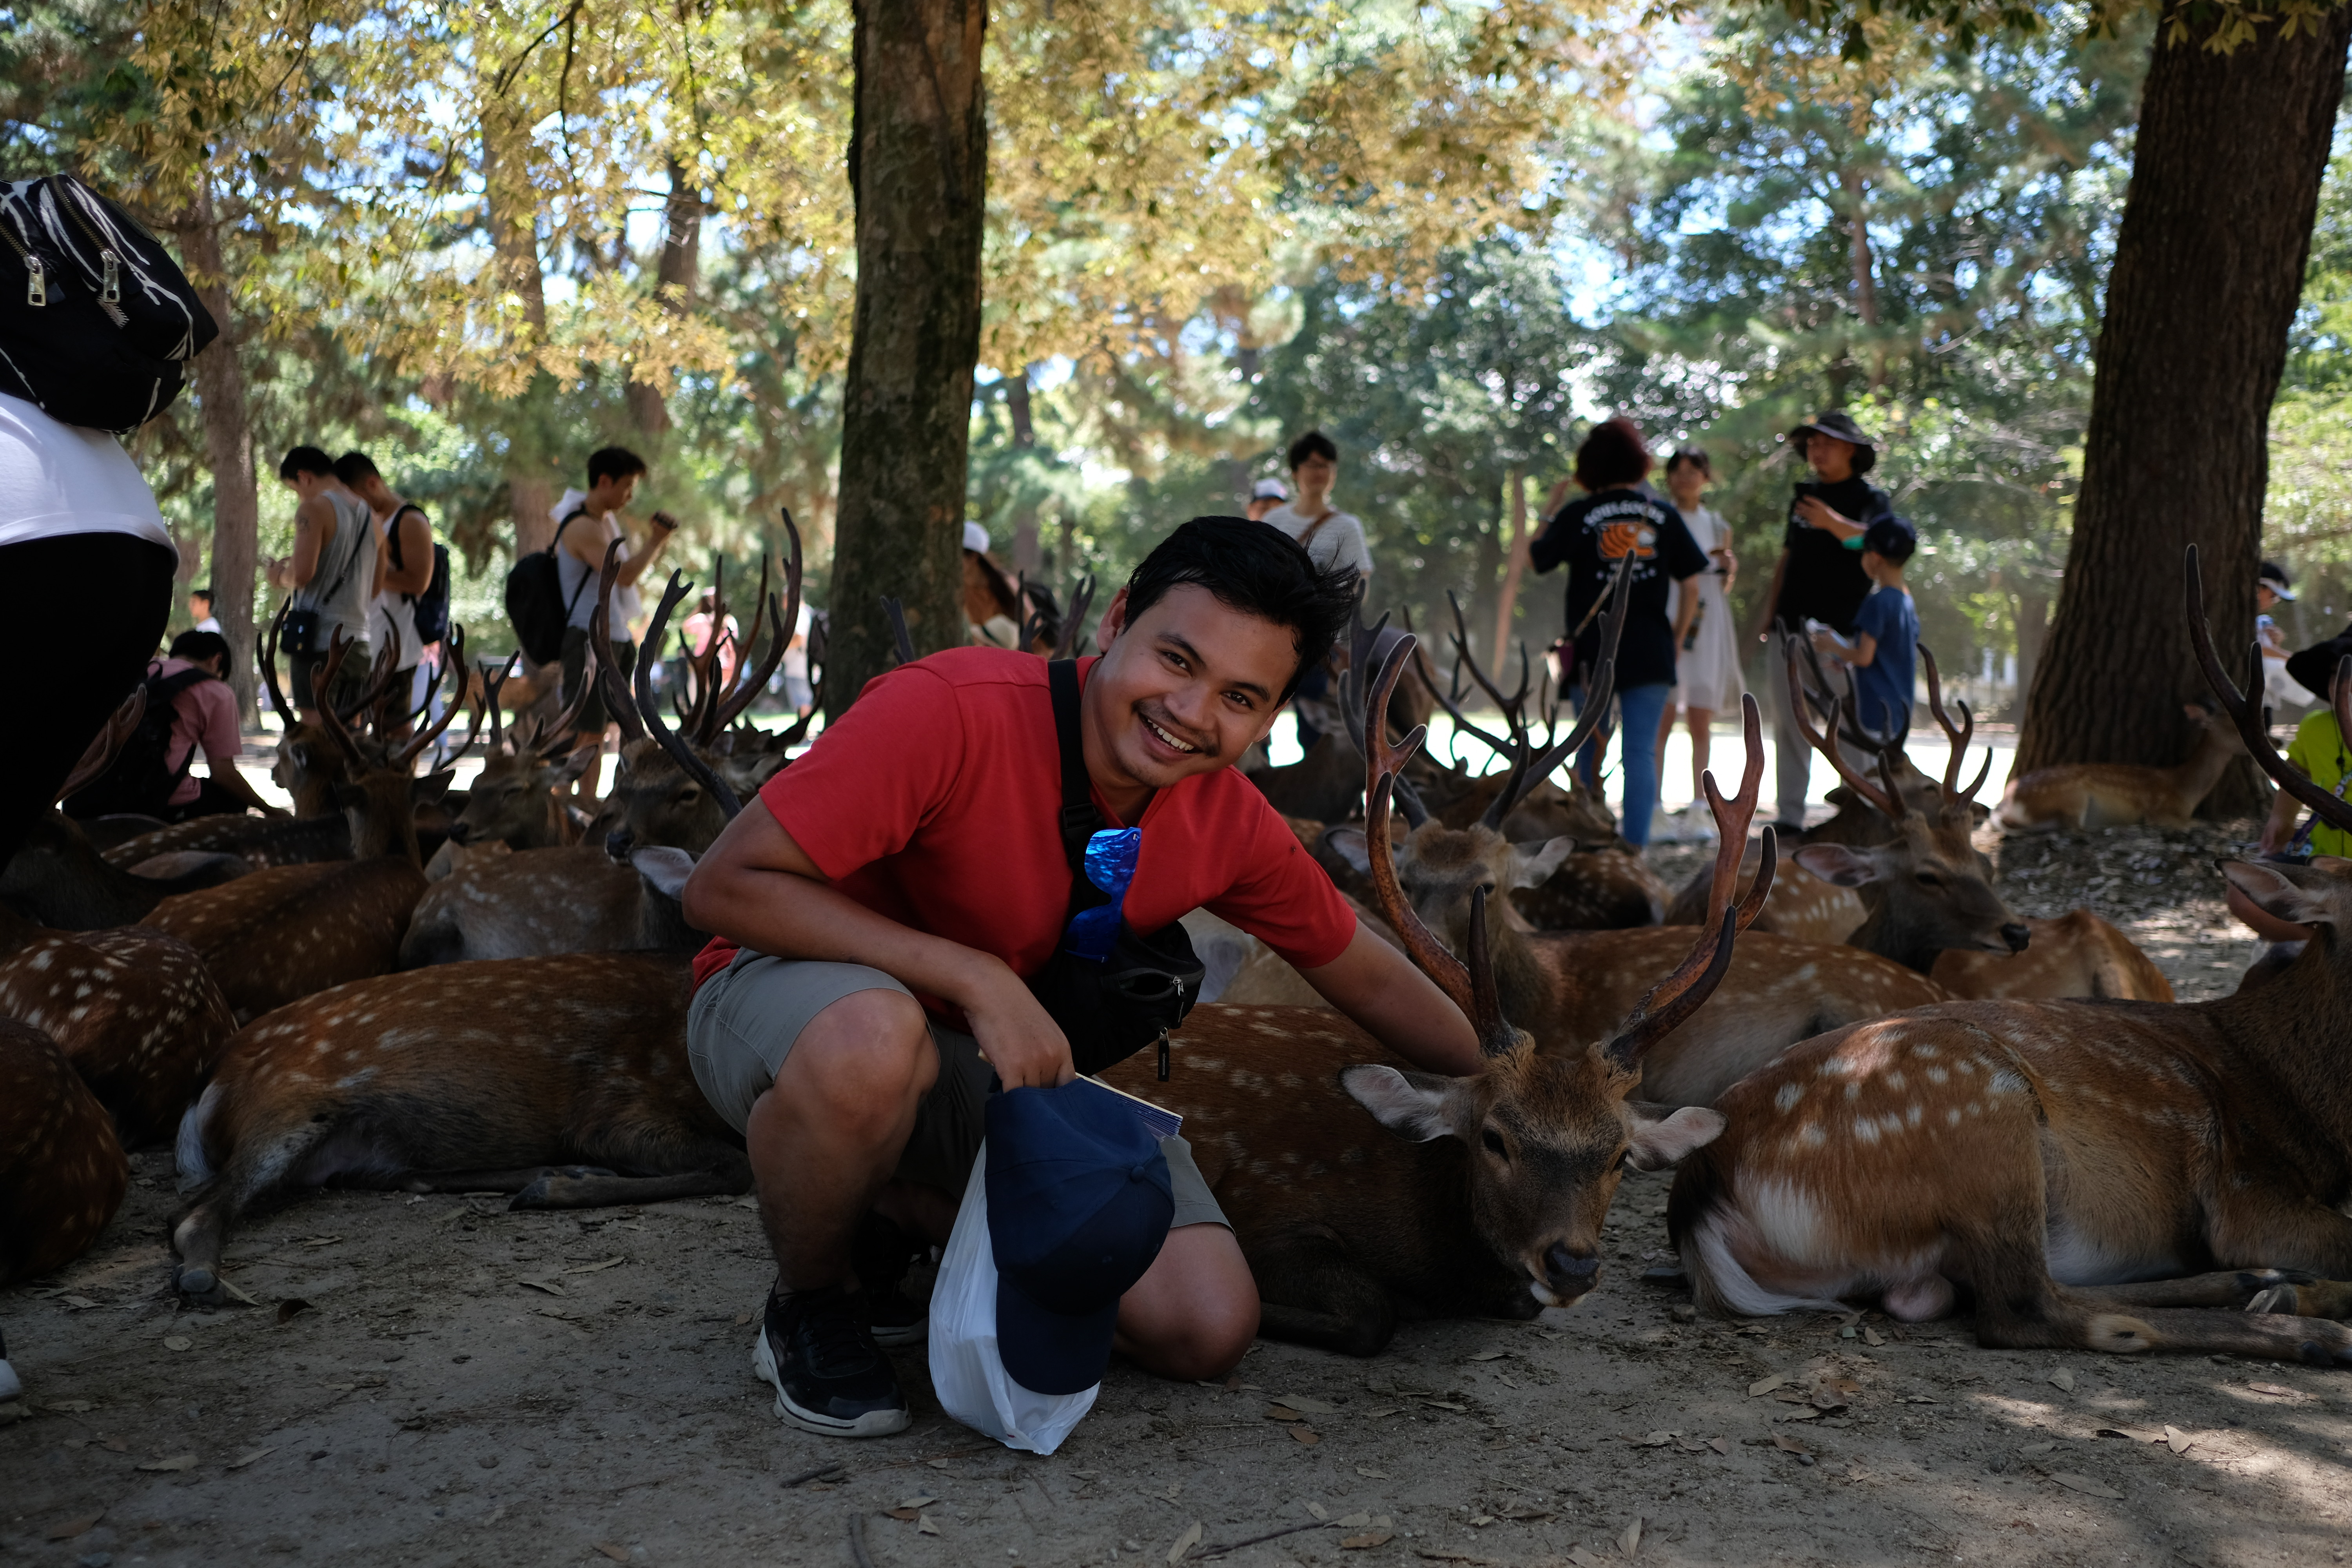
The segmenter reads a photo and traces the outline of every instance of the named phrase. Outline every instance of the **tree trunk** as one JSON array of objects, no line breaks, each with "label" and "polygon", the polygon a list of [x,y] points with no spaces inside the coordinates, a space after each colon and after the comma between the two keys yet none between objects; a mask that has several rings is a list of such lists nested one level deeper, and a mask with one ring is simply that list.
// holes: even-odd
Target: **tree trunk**
[{"label": "tree trunk", "polygon": [[[482,107],[482,167],[486,208],[499,288],[520,306],[523,331],[510,333],[514,348],[534,352],[544,342],[547,322],[543,272],[537,247],[538,198],[530,181],[528,110],[511,94],[495,96]],[[552,380],[541,372],[516,402],[514,427],[509,433],[508,476],[511,510],[517,528],[517,556],[547,547],[555,531],[550,510],[560,493],[547,471],[538,433],[543,422],[531,416],[552,396]]]},{"label": "tree trunk", "polygon": [[237,353],[234,310],[208,178],[201,178],[185,237],[185,251],[198,295],[219,326],[219,336],[194,363],[206,454],[215,484],[214,531],[210,577],[215,611],[232,650],[228,674],[241,720],[249,721],[257,712],[256,605],[258,501],[245,372]]},{"label": "tree trunk", "polygon": [[[2015,766],[2019,772],[2076,761],[2172,765],[2188,753],[2192,737],[2181,704],[2206,697],[2184,633],[2181,564],[2186,545],[2200,545],[2206,602],[2222,650],[2249,646],[2267,466],[2266,424],[2300,298],[2317,200],[2342,90],[2352,7],[2336,6],[2291,40],[2271,28],[2227,56],[2207,52],[2200,37],[2168,43],[2160,27],[2145,87],[2135,162],[2108,282],[2074,533],[2051,632],[2032,686]],[[2249,765],[2227,774],[2206,804],[2212,816],[2239,816],[2257,809],[2262,791]]]},{"label": "tree trunk", "polygon": [[[667,163],[669,194],[666,205],[664,243],[656,263],[656,293],[664,312],[673,319],[682,319],[690,311],[698,282],[699,230],[704,210],[702,198],[682,165],[674,156]],[[625,399],[636,428],[649,437],[659,437],[673,426],[662,395],[654,385],[633,378],[625,386]]]},{"label": "tree trunk", "polygon": [[1509,518],[1509,541],[1504,560],[1503,576],[1497,599],[1493,644],[1495,668],[1500,670],[1505,662],[1505,651],[1509,647],[1517,599],[1527,563],[1527,501],[1525,475],[1515,468],[1507,473],[1506,479]]},{"label": "tree trunk", "polygon": [[1885,380],[1886,355],[1883,345],[1874,341],[1879,320],[1873,251],[1867,230],[1867,189],[1862,171],[1850,165],[1841,170],[1840,180],[1848,205],[1849,251],[1856,311],[1863,324],[1873,339],[1868,351],[1871,366],[1869,387],[1874,393]]},{"label": "tree trunk", "polygon": [[856,0],[854,50],[856,79],[849,175],[856,202],[857,274],[852,346],[845,379],[827,674],[827,716],[838,717],[871,678],[890,667],[892,638],[878,600],[901,598],[919,656],[962,642],[961,530],[966,498],[969,428],[980,332],[986,142],[982,72],[986,0]]}]

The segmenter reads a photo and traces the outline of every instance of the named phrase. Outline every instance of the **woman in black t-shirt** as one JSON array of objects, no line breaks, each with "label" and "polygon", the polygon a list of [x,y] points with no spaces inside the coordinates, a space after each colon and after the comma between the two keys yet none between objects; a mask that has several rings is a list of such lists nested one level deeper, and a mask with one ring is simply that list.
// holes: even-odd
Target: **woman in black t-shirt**
[{"label": "woman in black t-shirt", "polygon": [[[1615,692],[1622,724],[1621,767],[1623,777],[1621,834],[1637,847],[1647,845],[1658,791],[1657,737],[1665,700],[1675,681],[1675,654],[1697,602],[1696,594],[1684,594],[1680,624],[1670,624],[1666,610],[1669,582],[1687,582],[1711,566],[1674,509],[1640,488],[1653,462],[1635,426],[1620,416],[1596,426],[1577,451],[1576,479],[1588,495],[1556,510],[1530,546],[1529,562],[1539,574],[1564,562],[1570,566],[1566,614],[1575,642],[1577,675],[1591,671],[1599,658],[1602,597],[1621,562],[1632,558],[1631,605],[1616,656]],[[1609,738],[1605,723],[1577,761],[1578,772],[1597,789],[1600,758]],[[1578,679],[1570,686],[1581,707],[1583,688]]]}]

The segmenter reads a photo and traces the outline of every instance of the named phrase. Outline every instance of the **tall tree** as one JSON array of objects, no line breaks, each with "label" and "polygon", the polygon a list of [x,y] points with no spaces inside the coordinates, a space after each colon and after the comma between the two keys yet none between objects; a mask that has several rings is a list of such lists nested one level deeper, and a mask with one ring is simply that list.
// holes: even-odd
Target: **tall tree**
[{"label": "tall tree", "polygon": [[987,156],[982,68],[986,0],[856,0],[856,83],[849,172],[856,205],[857,278],[851,352],[845,383],[841,469],[827,657],[826,704],[831,716],[845,710],[870,678],[889,667],[892,638],[878,601],[884,595],[901,599],[919,655],[961,642],[960,530],[964,512],[971,401],[980,340]]},{"label": "tall tree", "polygon": [[[2221,647],[2243,647],[2250,637],[2268,463],[2268,420],[2300,294],[2352,36],[2352,8],[2342,6],[2236,37],[2177,24],[2161,29],[2146,83],[2134,169],[2109,280],[2073,539],[2052,630],[2029,700],[2015,766],[2021,770],[2077,761],[2173,763],[2190,744],[2181,700],[2202,689],[2181,626],[2178,568],[2186,544],[2199,544]],[[2255,778],[2242,768],[2208,803],[2217,815],[2249,811],[2260,798]]]}]

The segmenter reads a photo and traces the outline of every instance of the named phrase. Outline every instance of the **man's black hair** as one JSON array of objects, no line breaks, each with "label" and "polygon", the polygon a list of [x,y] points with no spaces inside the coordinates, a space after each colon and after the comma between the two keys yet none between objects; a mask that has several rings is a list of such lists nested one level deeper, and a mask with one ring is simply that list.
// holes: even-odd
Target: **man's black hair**
[{"label": "man's black hair", "polygon": [[588,481],[591,488],[606,479],[617,479],[647,473],[647,466],[644,459],[627,449],[616,447],[607,447],[591,453],[587,463]]},{"label": "man's black hair", "polygon": [[215,658],[223,660],[223,670],[227,669],[231,646],[222,634],[191,629],[178,634],[170,646],[169,656],[197,663]]},{"label": "man's black hair", "polygon": [[1318,429],[1311,429],[1293,441],[1287,450],[1287,464],[1294,472],[1309,458],[1319,457],[1336,463],[1339,455],[1336,445]]},{"label": "man's black hair", "polygon": [[1668,458],[1664,471],[1670,476],[1685,465],[1695,466],[1699,471],[1711,479],[1713,475],[1710,457],[1703,448],[1696,446],[1685,446],[1677,448]]},{"label": "man's black hair", "polygon": [[1280,694],[1285,702],[1294,694],[1306,671],[1322,662],[1349,622],[1357,596],[1358,574],[1351,567],[1320,571],[1304,548],[1279,530],[1239,516],[1198,516],[1180,527],[1150,552],[1129,581],[1125,621],[1129,626],[1175,586],[1201,584],[1228,607],[1291,629],[1300,662]]},{"label": "man's black hair", "polygon": [[367,479],[381,477],[379,468],[365,453],[354,449],[335,461],[335,472],[339,479],[347,487],[356,489]]},{"label": "man's black hair", "polygon": [[306,473],[328,477],[336,477],[336,467],[332,459],[320,448],[306,444],[290,448],[278,467],[278,477],[283,480],[291,480],[300,474]]},{"label": "man's black hair", "polygon": [[215,594],[209,585],[196,587],[191,590],[191,596],[203,599],[209,605],[215,601]]}]

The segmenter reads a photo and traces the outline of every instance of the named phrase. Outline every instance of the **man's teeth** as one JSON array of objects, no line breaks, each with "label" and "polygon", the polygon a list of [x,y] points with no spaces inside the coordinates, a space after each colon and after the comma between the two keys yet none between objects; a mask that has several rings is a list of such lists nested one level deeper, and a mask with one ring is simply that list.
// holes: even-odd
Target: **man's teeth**
[{"label": "man's teeth", "polygon": [[1142,721],[1150,731],[1165,743],[1173,749],[1188,752],[1197,752],[1199,748],[1182,742],[1146,718]]}]

